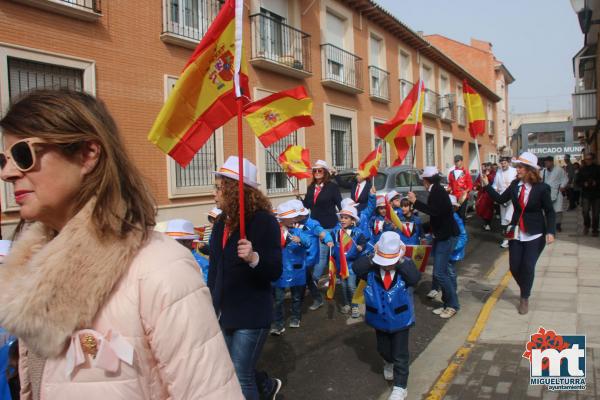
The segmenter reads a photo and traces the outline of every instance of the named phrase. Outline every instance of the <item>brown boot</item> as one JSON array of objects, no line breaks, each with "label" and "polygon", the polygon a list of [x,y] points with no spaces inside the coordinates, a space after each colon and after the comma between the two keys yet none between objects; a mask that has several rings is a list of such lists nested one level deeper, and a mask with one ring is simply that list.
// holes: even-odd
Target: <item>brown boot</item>
[{"label": "brown boot", "polygon": [[523,315],[528,313],[528,299],[524,298],[520,298],[520,303],[518,307],[518,312]]}]

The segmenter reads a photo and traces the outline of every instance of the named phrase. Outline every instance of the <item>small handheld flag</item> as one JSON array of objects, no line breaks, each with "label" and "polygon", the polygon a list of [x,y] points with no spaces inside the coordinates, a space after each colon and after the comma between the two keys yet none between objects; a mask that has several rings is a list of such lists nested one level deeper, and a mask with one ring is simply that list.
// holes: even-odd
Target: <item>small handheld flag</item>
[{"label": "small handheld flag", "polygon": [[335,262],[333,256],[329,255],[328,271],[329,279],[328,283],[328,287],[326,295],[327,300],[334,300],[336,281],[336,269]]},{"label": "small handheld flag", "polygon": [[309,150],[297,145],[290,145],[278,156],[278,162],[286,174],[291,177],[296,177],[298,180],[312,177]]},{"label": "small handheld flag", "polygon": [[376,149],[369,153],[359,166],[358,171],[358,175],[365,179],[376,176],[378,171],[379,166],[382,158],[382,147],[380,144]]}]

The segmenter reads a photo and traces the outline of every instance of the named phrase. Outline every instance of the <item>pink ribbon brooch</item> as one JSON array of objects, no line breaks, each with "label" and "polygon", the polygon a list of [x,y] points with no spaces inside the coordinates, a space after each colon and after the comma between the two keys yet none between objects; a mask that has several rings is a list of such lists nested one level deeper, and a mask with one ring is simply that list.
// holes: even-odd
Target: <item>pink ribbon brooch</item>
[{"label": "pink ribbon brooch", "polygon": [[117,372],[121,360],[132,366],[134,350],[133,346],[119,334],[109,330],[106,336],[104,336],[98,332],[90,329],[86,329],[75,332],[72,336],[66,356],[66,375],[68,379],[77,367],[85,363],[87,359],[86,355],[91,356],[91,366],[95,368],[99,368],[112,373]]}]

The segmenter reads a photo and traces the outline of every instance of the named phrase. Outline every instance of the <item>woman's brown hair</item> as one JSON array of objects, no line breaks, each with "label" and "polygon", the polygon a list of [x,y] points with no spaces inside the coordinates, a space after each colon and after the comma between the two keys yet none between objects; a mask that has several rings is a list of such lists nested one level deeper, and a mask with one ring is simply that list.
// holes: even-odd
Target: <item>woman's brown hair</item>
[{"label": "woman's brown hair", "polygon": [[[220,176],[221,188],[220,188],[223,201],[220,205],[223,213],[217,218],[226,218],[227,224],[232,232],[238,229],[239,227],[239,182],[235,180],[226,177]],[[257,211],[263,211],[272,212],[272,206],[270,200],[259,190],[246,185],[244,188],[244,195],[245,215],[246,221],[251,220]]]},{"label": "woman's brown hair", "polygon": [[532,167],[525,165],[521,164],[525,169],[525,174],[524,174],[522,179],[524,182],[532,184],[539,183],[543,180],[542,179],[538,170]]},{"label": "woman's brown hair", "polygon": [[[324,172],[322,181],[323,185],[326,185],[332,178],[331,174],[330,173],[327,169],[328,168],[322,168]],[[313,172],[313,177],[311,182],[309,186],[314,186],[317,184],[317,180],[314,178],[314,174]]]},{"label": "woman's brown hair", "polygon": [[56,145],[65,157],[72,157],[81,151],[85,142],[96,142],[100,148],[99,158],[93,170],[85,176],[75,207],[76,213],[95,196],[96,201],[92,214],[92,221],[100,237],[110,239],[121,238],[134,229],[142,229],[146,238],[149,228],[155,225],[155,206],[154,201],[139,171],[127,154],[116,124],[103,102],[89,94],[65,89],[61,90],[39,90],[30,92],[13,104],[0,122],[0,127],[4,133],[24,138],[35,137]]}]

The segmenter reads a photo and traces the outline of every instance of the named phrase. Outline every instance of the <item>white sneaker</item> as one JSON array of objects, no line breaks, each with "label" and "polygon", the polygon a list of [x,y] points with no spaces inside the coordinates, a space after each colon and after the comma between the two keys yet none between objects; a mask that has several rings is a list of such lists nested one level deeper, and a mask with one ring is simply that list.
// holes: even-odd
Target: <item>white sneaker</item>
[{"label": "white sneaker", "polygon": [[440,315],[440,317],[444,319],[448,319],[454,316],[457,312],[457,310],[451,307],[446,307]]},{"label": "white sneaker", "polygon": [[441,308],[437,308],[432,311],[435,315],[440,315],[445,311],[445,307],[439,307]]},{"label": "white sneaker", "polygon": [[426,295],[429,299],[433,299],[437,297],[440,291],[433,289]]},{"label": "white sneaker", "polygon": [[389,363],[385,361],[384,362],[384,366],[383,371],[384,379],[388,381],[392,381],[394,377],[393,368],[393,363]]},{"label": "white sneaker", "polygon": [[486,231],[490,231],[491,229],[490,225],[489,224],[485,224],[487,225],[484,225],[484,230]]},{"label": "white sneaker", "polygon": [[349,314],[351,312],[351,308],[350,305],[345,305],[341,307],[340,312],[343,314]]},{"label": "white sneaker", "polygon": [[506,238],[500,245],[500,247],[504,248],[508,248],[509,246],[509,242]]},{"label": "white sneaker", "polygon": [[400,386],[394,386],[392,391],[389,397],[388,396],[388,400],[405,400],[407,397],[407,389],[399,387]]}]

